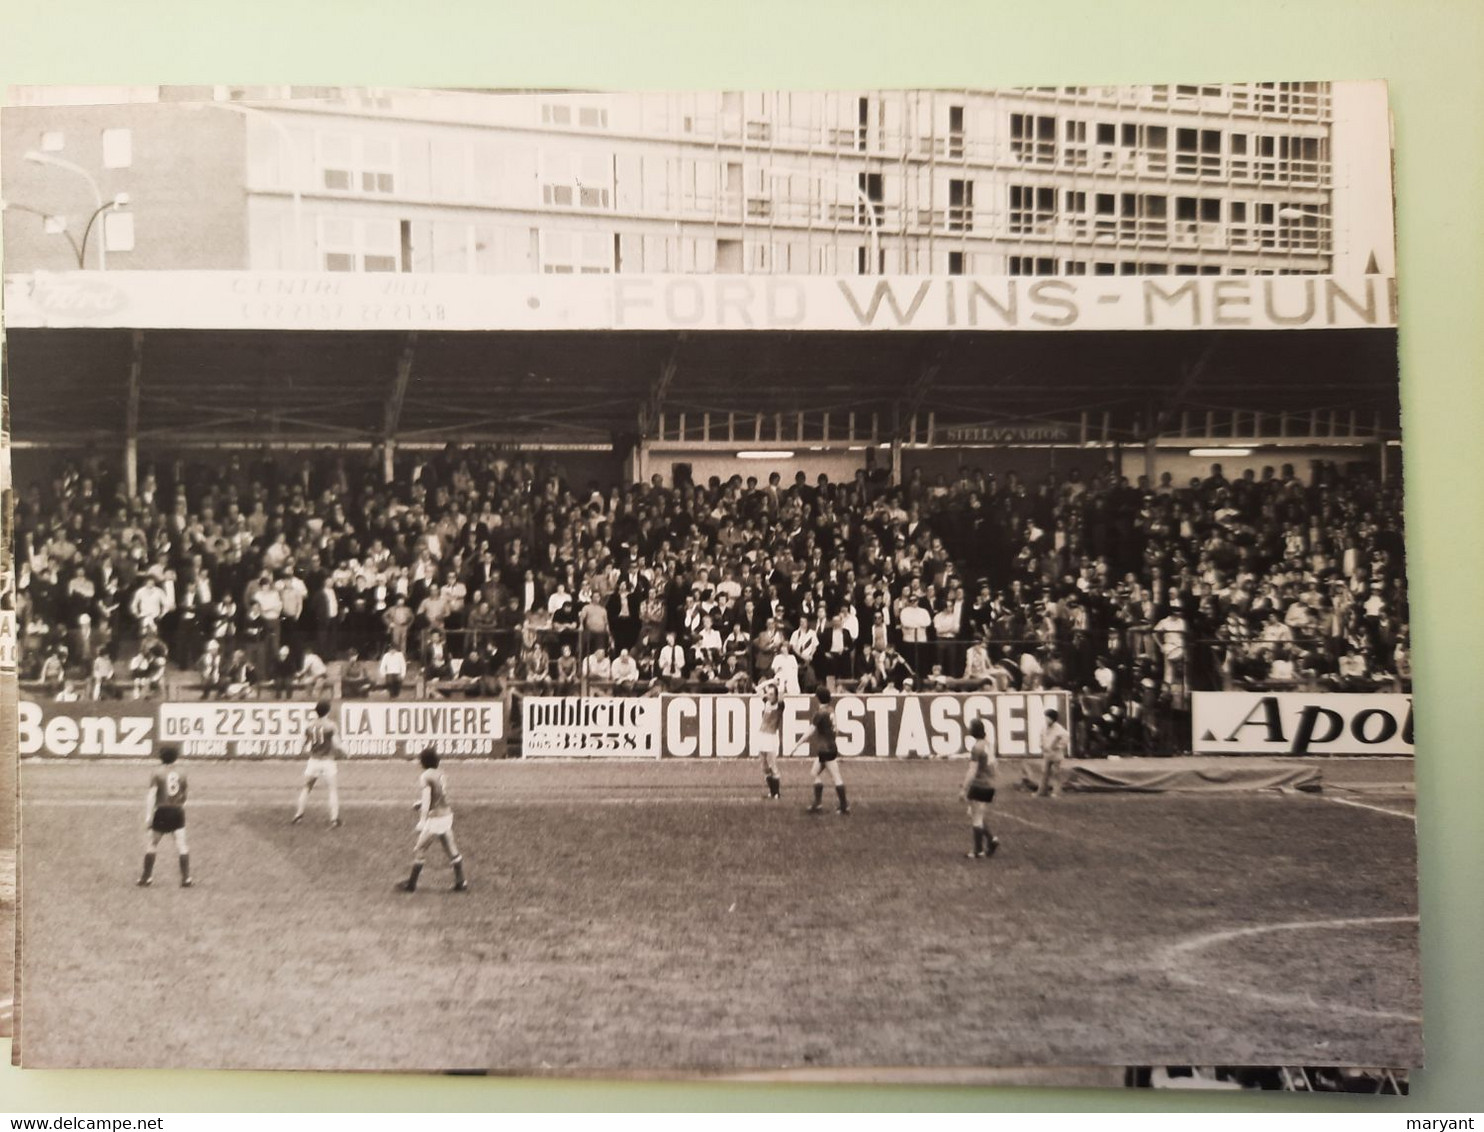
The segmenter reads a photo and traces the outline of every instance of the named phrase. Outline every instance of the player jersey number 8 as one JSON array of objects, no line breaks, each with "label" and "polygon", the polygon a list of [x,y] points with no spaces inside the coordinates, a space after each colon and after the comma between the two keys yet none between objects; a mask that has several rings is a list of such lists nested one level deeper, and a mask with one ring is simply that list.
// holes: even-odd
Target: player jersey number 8
[{"label": "player jersey number 8", "polygon": [[166,794],[168,798],[173,799],[179,796],[180,792],[180,777],[178,773],[172,771],[167,774],[166,779]]}]

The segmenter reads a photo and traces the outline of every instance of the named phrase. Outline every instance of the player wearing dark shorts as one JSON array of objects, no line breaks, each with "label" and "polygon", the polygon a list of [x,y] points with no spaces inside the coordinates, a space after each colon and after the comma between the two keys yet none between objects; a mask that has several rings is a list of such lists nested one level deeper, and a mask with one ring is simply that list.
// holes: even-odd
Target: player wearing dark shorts
[{"label": "player wearing dark shorts", "polygon": [[989,805],[995,797],[996,755],[994,737],[987,731],[982,719],[974,719],[969,726],[970,745],[969,752],[971,764],[960,796],[968,803],[973,835],[973,851],[966,855],[973,859],[986,858],[993,855],[999,844],[998,839],[992,835],[988,822]]},{"label": "player wearing dark shorts", "polygon": [[165,835],[173,835],[177,850],[182,887],[192,887],[185,829],[185,805],[187,797],[187,775],[174,767],[180,751],[175,745],[163,745],[159,750],[160,767],[151,776],[147,799],[146,823],[149,831],[142,872],[137,884],[141,887],[151,886],[158,844]]},{"label": "player wearing dark shorts", "polygon": [[838,763],[838,751],[831,695],[829,689],[821,688],[816,693],[817,709],[813,717],[811,733],[807,738],[815,762],[812,788],[813,800],[808,812],[812,814],[822,812],[823,780],[827,773],[833,781],[838,800],[836,814],[847,815],[851,812],[847,799],[846,789]]}]

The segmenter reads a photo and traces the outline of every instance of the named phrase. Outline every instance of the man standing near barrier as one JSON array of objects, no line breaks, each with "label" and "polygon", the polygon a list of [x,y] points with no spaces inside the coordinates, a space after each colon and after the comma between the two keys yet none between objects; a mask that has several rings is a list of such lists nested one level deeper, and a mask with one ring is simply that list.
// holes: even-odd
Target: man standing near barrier
[{"label": "man standing near barrier", "polygon": [[1042,737],[1042,758],[1041,779],[1037,797],[1059,797],[1061,790],[1062,763],[1069,753],[1070,743],[1069,731],[1059,722],[1059,713],[1054,709],[1049,709],[1044,713],[1047,721]]}]

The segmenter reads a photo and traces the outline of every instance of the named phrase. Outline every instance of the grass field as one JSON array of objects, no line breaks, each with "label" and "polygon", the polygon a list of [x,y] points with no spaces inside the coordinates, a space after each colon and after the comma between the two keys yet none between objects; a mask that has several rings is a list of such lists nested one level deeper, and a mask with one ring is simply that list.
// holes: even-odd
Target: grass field
[{"label": "grass field", "polygon": [[1002,849],[990,862],[967,861],[968,823],[957,797],[963,763],[847,761],[854,815],[807,817],[806,764],[786,764],[783,803],[765,803],[758,762],[521,763],[446,764],[473,891],[455,895],[436,849],[416,895],[393,891],[411,856],[416,770],[408,763],[349,763],[341,769],[346,826],[327,829],[321,795],[305,824],[290,826],[299,764],[191,764],[190,840],[198,887],[182,891],[167,842],[152,890],[134,888],[143,838],[144,764],[45,763],[23,767],[25,935],[22,1055],[27,1066],[89,1065],[400,1069],[814,1071],[831,1067],[1182,1064],[1421,1064],[1411,762],[1326,762],[1326,795],[1074,795],[1051,801],[1004,789],[994,808]]}]

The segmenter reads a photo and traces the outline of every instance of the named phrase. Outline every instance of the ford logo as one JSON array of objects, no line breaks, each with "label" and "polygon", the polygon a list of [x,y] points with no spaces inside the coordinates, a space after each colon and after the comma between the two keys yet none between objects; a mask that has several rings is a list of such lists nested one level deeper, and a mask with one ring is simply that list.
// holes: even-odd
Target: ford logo
[{"label": "ford logo", "polygon": [[115,313],[127,305],[127,298],[121,289],[102,278],[81,273],[63,275],[37,275],[33,281],[32,298],[46,315],[80,319],[95,318]]}]

